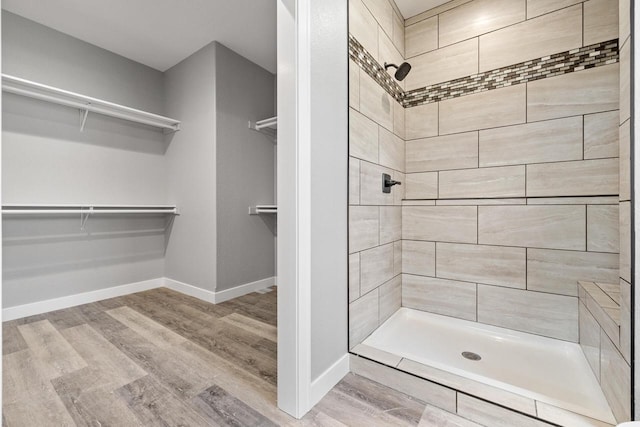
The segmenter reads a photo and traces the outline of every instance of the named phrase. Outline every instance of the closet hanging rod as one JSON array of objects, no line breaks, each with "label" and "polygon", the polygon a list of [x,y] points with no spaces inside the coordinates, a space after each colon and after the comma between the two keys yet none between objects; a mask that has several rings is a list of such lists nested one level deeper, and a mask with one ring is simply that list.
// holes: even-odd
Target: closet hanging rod
[{"label": "closet hanging rod", "polygon": [[173,131],[180,131],[180,121],[155,114],[76,93],[5,74],[2,74],[2,87],[3,91],[48,102],[79,109],[85,112],[85,121],[87,112],[91,112]]},{"label": "closet hanging rod", "polygon": [[127,205],[2,205],[2,215],[45,215],[68,214],[81,214],[85,215],[106,214],[166,214],[179,215],[178,208],[174,206],[161,205],[157,206]]}]

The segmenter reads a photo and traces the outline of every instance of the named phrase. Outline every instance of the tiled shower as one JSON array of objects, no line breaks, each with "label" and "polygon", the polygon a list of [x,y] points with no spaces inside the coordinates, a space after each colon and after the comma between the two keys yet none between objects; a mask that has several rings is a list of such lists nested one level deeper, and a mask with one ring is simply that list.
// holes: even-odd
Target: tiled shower
[{"label": "tiled shower", "polygon": [[[361,369],[382,382],[394,382],[393,372],[380,373],[376,362],[394,367],[392,356],[362,343],[402,307],[579,344],[617,422],[631,419],[631,385],[630,162],[629,90],[630,58],[629,0],[454,0],[405,20],[393,0],[349,0],[350,147],[349,152],[349,348],[361,357]],[[512,403],[519,399],[494,391],[469,394],[507,407],[529,416],[561,424],[582,417],[562,409],[543,410],[536,401],[531,411]],[[384,63],[411,63],[410,74],[400,83],[384,70]],[[383,173],[402,183],[387,194],[380,191]]]}]

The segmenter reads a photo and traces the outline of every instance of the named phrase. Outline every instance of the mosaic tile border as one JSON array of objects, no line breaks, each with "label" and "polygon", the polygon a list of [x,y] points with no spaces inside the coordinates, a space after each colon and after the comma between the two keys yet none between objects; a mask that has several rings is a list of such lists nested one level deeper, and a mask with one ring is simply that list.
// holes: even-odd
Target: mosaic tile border
[{"label": "mosaic tile border", "polygon": [[349,53],[351,58],[389,94],[406,108],[442,101],[486,91],[528,82],[615,63],[619,62],[618,45],[618,39],[602,42],[492,70],[452,80],[405,92],[401,88],[397,83],[351,34],[349,40]]}]

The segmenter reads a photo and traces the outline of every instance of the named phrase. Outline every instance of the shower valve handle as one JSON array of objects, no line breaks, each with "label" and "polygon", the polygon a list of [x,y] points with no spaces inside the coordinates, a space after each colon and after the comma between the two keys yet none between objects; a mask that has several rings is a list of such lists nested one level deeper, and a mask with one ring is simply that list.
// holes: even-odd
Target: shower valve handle
[{"label": "shower valve handle", "polygon": [[392,186],[397,185],[401,185],[400,181],[393,180],[389,174],[382,174],[382,187],[383,193],[390,193],[391,189]]}]

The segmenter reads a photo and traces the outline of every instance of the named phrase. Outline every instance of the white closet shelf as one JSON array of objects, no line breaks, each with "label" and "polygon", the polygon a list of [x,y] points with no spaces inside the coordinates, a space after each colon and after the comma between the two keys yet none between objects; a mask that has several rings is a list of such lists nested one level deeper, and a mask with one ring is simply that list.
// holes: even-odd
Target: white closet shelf
[{"label": "white closet shelf", "polygon": [[2,209],[2,215],[41,215],[64,214],[79,214],[83,215],[102,214],[161,214],[180,215],[177,206],[173,205],[110,205],[88,204],[3,204]]},{"label": "white closet shelf", "polygon": [[277,214],[277,206],[275,205],[257,205],[254,207],[249,207],[249,215],[268,214]]},{"label": "white closet shelf", "polygon": [[83,130],[89,112],[100,114],[142,124],[148,125],[168,131],[179,131],[181,121],[95,98],[20,78],[2,73],[2,91],[74,108],[84,111],[84,115],[80,129]]}]

